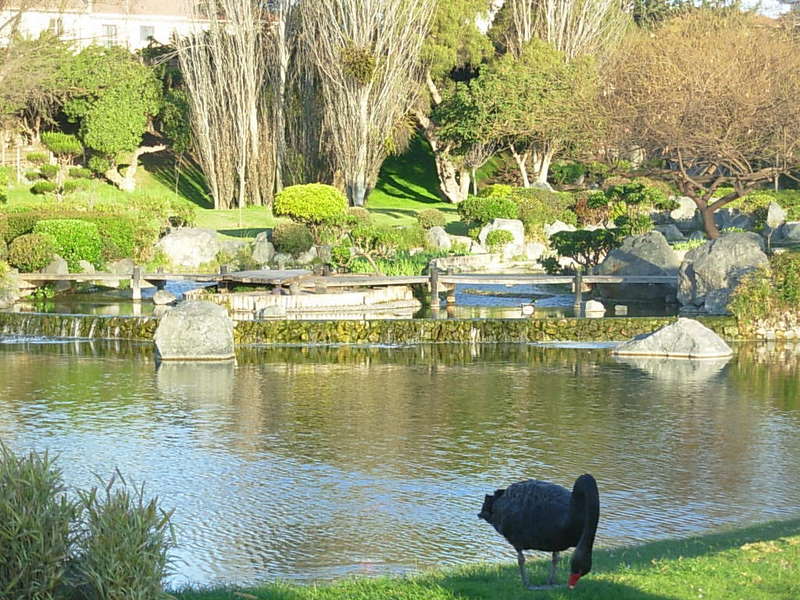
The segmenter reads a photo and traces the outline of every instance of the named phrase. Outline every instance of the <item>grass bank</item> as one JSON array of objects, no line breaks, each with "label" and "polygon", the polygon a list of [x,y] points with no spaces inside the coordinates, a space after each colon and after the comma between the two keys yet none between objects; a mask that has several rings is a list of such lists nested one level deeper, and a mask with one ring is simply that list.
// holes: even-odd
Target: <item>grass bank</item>
[{"label": "grass bank", "polygon": [[[540,599],[545,600],[685,600],[701,598],[707,600],[798,600],[800,592],[800,518],[686,539],[661,541],[628,548],[595,551],[593,571],[572,592],[562,588],[545,591],[527,591],[522,588],[516,564],[469,566],[455,569],[430,571],[416,576],[372,579],[358,578],[321,586],[305,586],[274,584],[256,588],[185,590],[174,594],[180,600],[514,600]],[[544,583],[548,561],[544,560],[528,562],[533,583]],[[560,575],[564,579],[567,560],[562,560]],[[509,546],[509,558],[514,555]]]}]

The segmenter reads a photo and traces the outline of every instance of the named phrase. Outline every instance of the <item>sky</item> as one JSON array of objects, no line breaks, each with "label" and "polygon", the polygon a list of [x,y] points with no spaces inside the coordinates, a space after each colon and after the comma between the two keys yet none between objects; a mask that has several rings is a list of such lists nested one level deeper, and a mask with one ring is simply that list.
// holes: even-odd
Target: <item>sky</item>
[{"label": "sky", "polygon": [[786,4],[782,4],[777,0],[761,0],[760,2],[757,0],[745,0],[744,5],[748,7],[759,6],[759,12],[766,15],[774,17],[784,13],[788,11],[790,7]]}]

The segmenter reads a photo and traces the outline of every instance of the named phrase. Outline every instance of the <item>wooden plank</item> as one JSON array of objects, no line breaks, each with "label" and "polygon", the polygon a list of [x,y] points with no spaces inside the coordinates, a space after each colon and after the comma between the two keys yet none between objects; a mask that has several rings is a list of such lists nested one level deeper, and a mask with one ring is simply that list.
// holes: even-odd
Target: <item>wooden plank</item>
[{"label": "wooden plank", "polygon": [[463,273],[461,274],[450,275],[440,274],[439,279],[440,283],[455,284],[472,284],[495,285],[524,285],[528,284],[549,285],[557,284],[564,285],[568,285],[575,279],[571,276],[561,276],[513,274],[469,274]]}]

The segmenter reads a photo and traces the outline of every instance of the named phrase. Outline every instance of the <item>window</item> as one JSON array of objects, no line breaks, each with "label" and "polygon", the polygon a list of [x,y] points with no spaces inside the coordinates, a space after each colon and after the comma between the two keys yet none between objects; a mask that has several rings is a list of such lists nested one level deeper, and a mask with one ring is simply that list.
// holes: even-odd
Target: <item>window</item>
[{"label": "window", "polygon": [[140,26],[140,41],[146,42],[150,40],[155,38],[155,26]]},{"label": "window", "polygon": [[63,19],[59,17],[60,18],[50,18],[48,25],[48,31],[58,38],[62,37],[64,33]]},{"label": "window", "polygon": [[117,41],[117,26],[115,25],[105,24],[101,26],[103,31],[103,36],[106,46],[110,47],[115,45]]}]

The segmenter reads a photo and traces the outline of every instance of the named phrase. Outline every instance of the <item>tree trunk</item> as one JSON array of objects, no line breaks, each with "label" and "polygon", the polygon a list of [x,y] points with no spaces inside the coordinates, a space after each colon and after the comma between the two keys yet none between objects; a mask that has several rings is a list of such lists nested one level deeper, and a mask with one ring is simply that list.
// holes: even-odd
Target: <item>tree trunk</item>
[{"label": "tree trunk", "polygon": [[709,239],[713,240],[720,237],[720,233],[715,221],[714,214],[715,211],[708,206],[702,207],[698,204],[699,209],[702,217],[705,231]]},{"label": "tree trunk", "polygon": [[131,156],[131,162],[125,171],[124,176],[115,164],[103,174],[108,181],[116,186],[121,190],[127,192],[134,192],[136,187],[135,177],[138,167],[138,159],[143,154],[159,152],[166,149],[167,145],[160,145],[156,146],[151,146],[141,147],[134,151]]},{"label": "tree trunk", "polygon": [[459,167],[443,153],[434,153],[434,159],[439,179],[439,186],[441,195],[450,203],[457,204],[466,199],[469,193],[471,178],[469,169],[463,167]]},{"label": "tree trunk", "polygon": [[520,154],[516,150],[515,146],[512,144],[510,147],[511,152],[520,172],[524,188],[530,188],[531,186],[527,166],[528,157],[530,156],[530,151],[528,150]]},{"label": "tree trunk", "polygon": [[555,151],[555,145],[547,144],[542,151],[537,151],[533,153],[533,170],[536,182],[546,184],[549,174],[549,170]]}]

